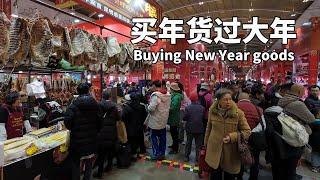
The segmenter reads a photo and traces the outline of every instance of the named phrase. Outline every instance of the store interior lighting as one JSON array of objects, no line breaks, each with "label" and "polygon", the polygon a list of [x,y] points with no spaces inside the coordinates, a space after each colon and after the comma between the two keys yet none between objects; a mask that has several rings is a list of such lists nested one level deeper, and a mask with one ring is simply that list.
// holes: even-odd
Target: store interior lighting
[{"label": "store interior lighting", "polygon": [[12,17],[16,18],[20,17],[19,16],[15,14],[11,14]]},{"label": "store interior lighting", "polygon": [[138,7],[144,4],[146,2],[143,0],[136,0],[134,6],[137,7]]},{"label": "store interior lighting", "polygon": [[104,14],[99,14],[98,17],[100,18],[104,17]]},{"label": "store interior lighting", "polygon": [[200,3],[199,1],[199,5],[203,5],[204,3],[202,0]]},{"label": "store interior lighting", "polygon": [[307,22],[303,23],[303,26],[310,26],[311,24],[311,22]]},{"label": "store interior lighting", "polygon": [[81,21],[79,19],[75,19],[74,21],[75,23],[79,23]]},{"label": "store interior lighting", "polygon": [[294,12],[292,15],[291,13],[291,17],[295,17],[296,15]]}]

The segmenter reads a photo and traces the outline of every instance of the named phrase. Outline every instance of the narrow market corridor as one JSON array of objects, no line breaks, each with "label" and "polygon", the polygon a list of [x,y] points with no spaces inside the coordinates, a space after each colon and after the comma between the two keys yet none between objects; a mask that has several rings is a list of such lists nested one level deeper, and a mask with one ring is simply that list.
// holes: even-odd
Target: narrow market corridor
[{"label": "narrow market corridor", "polygon": [[[122,180],[126,179],[135,180],[164,180],[200,180],[200,179],[197,173],[184,170],[179,169],[181,168],[172,168],[165,164],[160,165],[155,161],[143,160],[139,160],[127,169],[117,169],[115,165],[112,171],[104,174],[104,180]],[[297,173],[303,177],[303,180],[320,180],[320,173],[314,173],[308,168],[306,164],[303,164],[297,168]],[[260,162],[261,166],[259,174],[259,180],[272,180],[271,166],[266,164],[263,154],[260,157]],[[184,145],[180,145],[181,152],[176,155],[168,155],[166,159],[169,160],[174,160],[184,164]],[[190,158],[190,163],[185,163],[194,167],[195,161],[195,145],[193,144],[192,152]],[[248,171],[244,173],[244,180],[248,180],[249,176]],[[167,135],[169,144],[172,142],[169,132]],[[209,178],[204,176],[202,179],[206,180]],[[148,149],[148,152],[151,153],[152,149]]]}]

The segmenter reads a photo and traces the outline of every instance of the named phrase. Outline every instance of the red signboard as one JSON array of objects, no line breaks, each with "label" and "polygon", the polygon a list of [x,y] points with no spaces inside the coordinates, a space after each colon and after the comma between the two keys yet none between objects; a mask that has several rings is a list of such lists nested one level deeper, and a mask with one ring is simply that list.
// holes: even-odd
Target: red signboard
[{"label": "red signboard", "polygon": [[9,18],[11,15],[11,0],[0,0],[0,11],[3,11]]},{"label": "red signboard", "polygon": [[68,8],[74,6],[74,3],[76,3],[87,8],[100,13],[108,14],[127,23],[131,24],[131,19],[134,17],[153,17],[159,19],[161,18],[161,6],[156,3],[155,1],[151,0],[144,1],[142,0],[56,0],[56,5],[62,8]]},{"label": "red signboard", "polygon": [[151,17],[158,18],[159,11],[156,6],[148,2],[143,1],[139,0],[97,0],[97,2],[99,2],[104,5],[105,5],[110,8],[117,12],[122,14],[129,18],[138,17]]}]

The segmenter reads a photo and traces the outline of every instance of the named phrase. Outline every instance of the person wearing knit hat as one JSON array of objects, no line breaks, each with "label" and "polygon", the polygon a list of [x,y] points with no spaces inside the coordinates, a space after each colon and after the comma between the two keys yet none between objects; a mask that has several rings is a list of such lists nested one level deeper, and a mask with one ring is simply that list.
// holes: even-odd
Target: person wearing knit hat
[{"label": "person wearing knit hat", "polygon": [[[195,139],[196,149],[196,157],[198,157],[199,157],[199,151],[203,142],[205,128],[203,123],[205,115],[205,109],[199,102],[197,93],[191,93],[190,98],[190,99],[192,103],[188,106],[186,107],[184,116],[183,120],[186,121],[186,127],[185,127],[187,135],[187,142],[185,148],[185,162],[189,162],[189,157],[191,153],[191,150],[193,139]],[[197,161],[199,160],[196,158],[196,162]]]}]

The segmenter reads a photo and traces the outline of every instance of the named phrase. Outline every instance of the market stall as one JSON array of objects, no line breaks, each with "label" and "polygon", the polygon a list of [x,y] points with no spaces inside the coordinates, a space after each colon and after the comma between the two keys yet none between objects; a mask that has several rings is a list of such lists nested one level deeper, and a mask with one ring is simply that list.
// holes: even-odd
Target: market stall
[{"label": "market stall", "polygon": [[[66,25],[55,18],[46,17],[46,13],[37,10],[30,16],[22,15],[15,11],[15,16],[11,17],[4,13],[0,12],[0,25],[1,29],[0,36],[4,37],[0,55],[0,88],[1,92],[0,104],[9,91],[15,90],[20,93],[23,102],[24,116],[30,121],[34,131],[16,139],[10,139],[0,144],[0,165],[2,169],[2,179],[8,180],[23,177],[27,179],[33,179],[38,175],[47,173],[53,169],[55,165],[53,155],[56,150],[66,151],[67,141],[69,136],[68,131],[59,129],[57,125],[61,117],[54,118],[53,112],[61,113],[68,106],[74,97],[77,85],[81,82],[87,82],[92,84],[92,95],[99,101],[102,95],[102,91],[112,83],[139,82],[151,78],[150,69],[152,64],[133,61],[133,48],[139,48],[149,51],[149,45],[145,43],[134,46],[129,43],[130,36],[114,30],[100,22],[94,22],[38,0],[30,0],[30,2],[38,4],[51,12],[56,12],[82,21],[79,26],[73,24]],[[45,112],[50,115],[50,119],[41,120],[42,105],[51,107]],[[117,90],[111,87],[112,97],[116,101]],[[18,9],[18,5],[14,4],[14,9]],[[93,32],[92,28],[98,30]],[[108,32],[112,32],[111,36]],[[19,170],[19,174],[15,173]]]},{"label": "market stall", "polygon": [[54,154],[58,153],[62,154],[67,152],[67,149],[70,135],[68,130],[63,130],[57,126],[51,126],[53,127],[40,129],[27,134],[22,137],[11,139],[0,143],[0,166],[2,167],[1,172],[1,180],[21,179],[19,178],[23,177],[26,179],[33,179],[37,176],[41,174],[45,174],[49,173],[55,165],[54,163],[55,159]]}]

